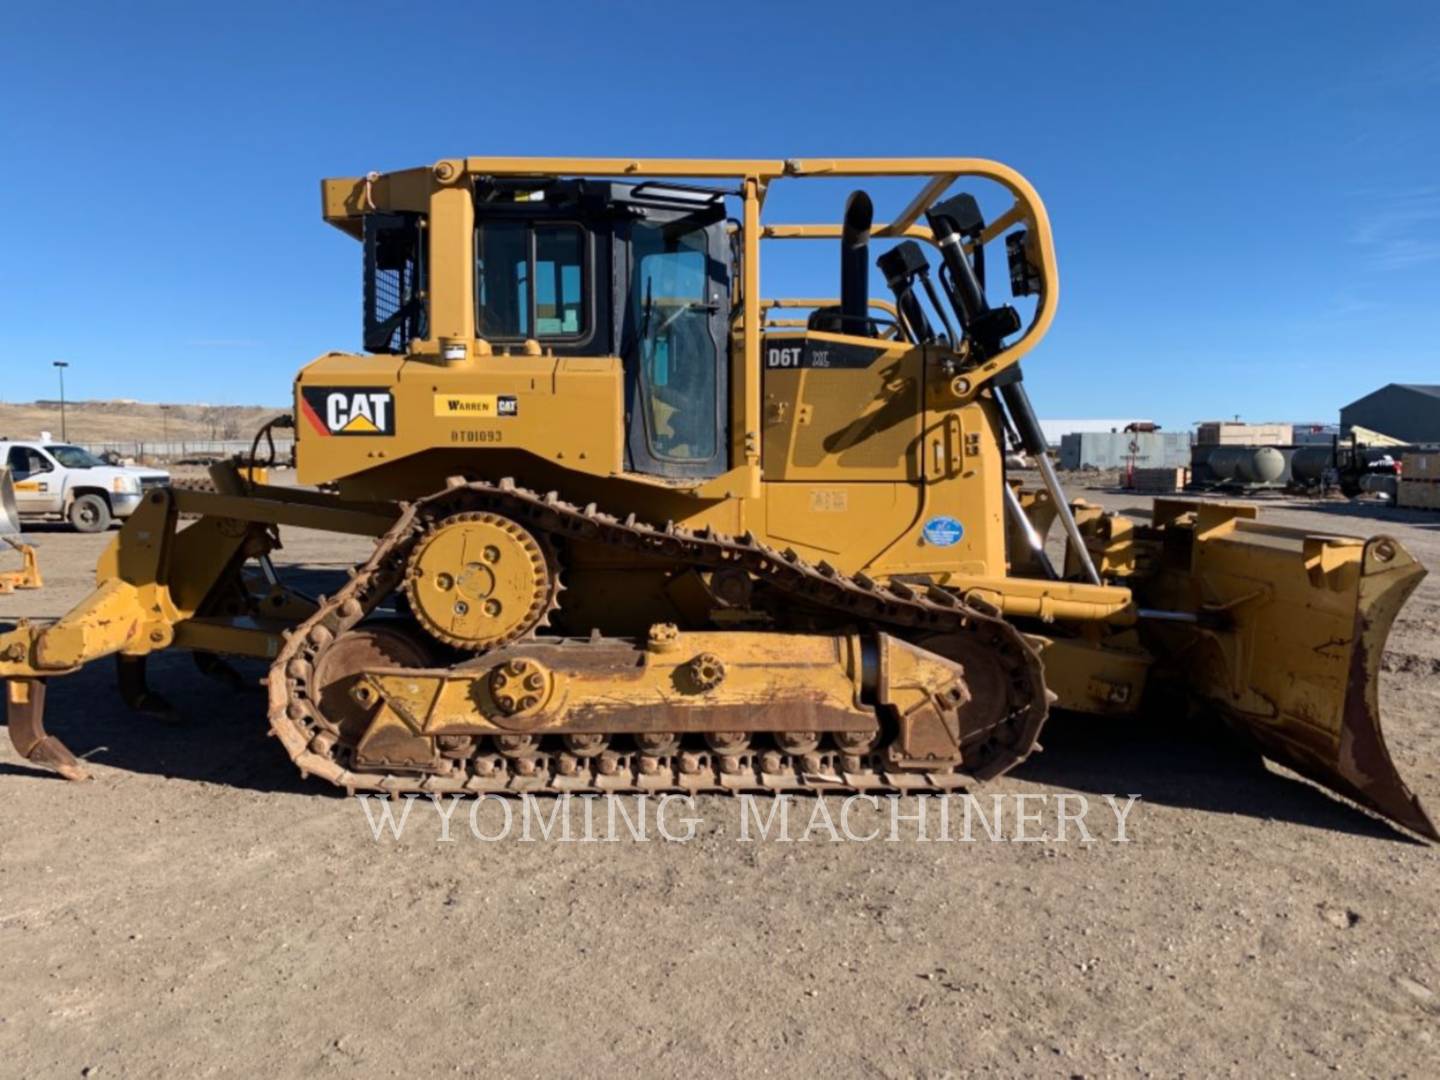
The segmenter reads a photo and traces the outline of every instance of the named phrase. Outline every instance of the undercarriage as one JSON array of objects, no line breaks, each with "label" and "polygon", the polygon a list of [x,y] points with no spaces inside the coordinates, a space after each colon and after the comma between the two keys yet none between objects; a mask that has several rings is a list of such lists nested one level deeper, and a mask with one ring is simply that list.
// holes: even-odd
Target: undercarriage
[{"label": "undercarriage", "polygon": [[[384,791],[946,789],[1004,772],[1033,750],[1048,700],[1038,656],[1020,633],[995,615],[968,606],[948,591],[849,577],[747,538],[650,525],[533,493],[511,484],[459,483],[408,508],[346,585],[290,634],[270,676],[270,723],[300,769],[350,790]],[[643,639],[545,637],[564,563],[554,554],[540,555],[539,539],[551,553],[599,545],[699,579],[710,600],[711,622],[764,629],[695,629],[655,623]],[[422,634],[384,608],[402,596],[422,627],[467,609],[437,634]],[[434,547],[447,545],[459,559],[428,566]],[[447,651],[470,655],[442,667]],[[507,564],[519,562],[523,570],[506,581]],[[755,605],[736,607],[725,594]]]}]

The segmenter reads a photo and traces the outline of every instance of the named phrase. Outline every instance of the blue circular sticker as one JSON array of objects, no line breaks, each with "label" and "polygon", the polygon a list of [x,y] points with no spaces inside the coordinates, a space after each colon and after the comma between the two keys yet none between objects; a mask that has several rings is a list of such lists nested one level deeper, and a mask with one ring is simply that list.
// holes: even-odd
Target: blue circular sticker
[{"label": "blue circular sticker", "polygon": [[957,519],[947,516],[936,516],[926,522],[922,530],[925,541],[935,546],[945,547],[952,546],[959,542],[964,534],[964,527]]}]

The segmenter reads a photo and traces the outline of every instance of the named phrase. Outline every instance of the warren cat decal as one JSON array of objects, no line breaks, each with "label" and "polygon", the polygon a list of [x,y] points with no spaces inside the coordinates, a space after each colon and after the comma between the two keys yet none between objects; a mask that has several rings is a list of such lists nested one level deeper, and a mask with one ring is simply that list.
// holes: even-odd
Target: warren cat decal
[{"label": "warren cat decal", "polygon": [[395,434],[394,402],[389,388],[351,387],[302,387],[301,411],[315,431],[322,436],[391,436]]},{"label": "warren cat decal", "polygon": [[493,394],[435,394],[433,400],[435,417],[471,417],[479,419],[487,419],[518,416],[518,399],[515,395]]}]

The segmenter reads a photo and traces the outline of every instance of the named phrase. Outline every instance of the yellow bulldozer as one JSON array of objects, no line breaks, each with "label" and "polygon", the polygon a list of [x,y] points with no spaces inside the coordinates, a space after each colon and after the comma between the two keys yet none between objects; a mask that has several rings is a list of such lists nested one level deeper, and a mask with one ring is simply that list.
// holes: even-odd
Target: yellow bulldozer
[{"label": "yellow bulldozer", "polygon": [[[674,160],[466,157],[404,171],[322,181],[323,218],[361,244],[364,353],[328,353],[302,369],[293,388],[298,486],[271,486],[228,465],[213,469],[215,491],[153,490],[101,559],[95,593],[59,621],[0,632],[11,738],[24,756],[78,779],[85,769],[43,725],[46,681],[115,654],[121,693],[137,709],[165,709],[144,675],[152,651],[185,648],[223,675],[225,654],[268,661],[269,725],[298,768],[354,793],[946,791],[999,775],[1031,754],[1051,709],[1113,716],[1183,700],[1223,715],[1274,759],[1420,834],[1440,837],[1395,770],[1380,734],[1377,666],[1393,618],[1424,571],[1396,540],[1315,534],[1264,524],[1249,504],[1159,498],[1147,522],[1068,502],[1053,471],[1020,371],[1056,314],[1058,281],[1049,220],[1033,187],[1011,168],[981,159]],[[375,549],[332,596],[301,596],[270,563],[283,527],[374,537]],[[839,257],[818,296],[764,297],[761,253],[777,241],[822,242]],[[842,180],[831,223],[776,220],[765,212],[778,186]],[[1032,489],[1006,474],[1008,454],[1025,454],[1040,478]],[[884,222],[862,182],[901,196]],[[1064,557],[1048,554],[1045,535],[1058,523]]]}]

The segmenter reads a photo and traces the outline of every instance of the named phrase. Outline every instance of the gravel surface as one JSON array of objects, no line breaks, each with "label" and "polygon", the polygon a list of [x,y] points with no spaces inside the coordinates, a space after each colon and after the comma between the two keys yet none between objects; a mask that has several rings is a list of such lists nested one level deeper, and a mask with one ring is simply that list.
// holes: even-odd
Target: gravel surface
[{"label": "gravel surface", "polygon": [[[652,1075],[816,1074],[895,1076],[1435,1075],[1440,1053],[1440,853],[1255,757],[1226,737],[1157,714],[1124,723],[1060,717],[1046,730],[1045,751],[980,794],[1032,798],[1051,836],[1055,795],[1086,794],[1094,843],[1043,841],[970,842],[917,839],[913,822],[885,840],[885,811],[861,803],[851,821],[857,835],[881,826],[876,842],[831,842],[807,800],[790,805],[792,840],[741,838],[743,804],[719,798],[671,808],[672,835],[696,819],[694,840],[637,842],[623,826],[616,842],[525,841],[518,823],[503,841],[476,840],[461,806],[443,843],[434,806],[418,805],[401,838],[375,838],[362,808],[317,782],[302,781],[267,732],[260,688],[234,693],[206,680],[181,656],[161,656],[151,679],[190,717],[180,728],[130,716],[117,701],[108,663],[51,684],[50,726],[93,766],[95,782],[72,786],[28,767],[0,742],[0,1071],[22,1076],[279,1075],[591,1074],[622,1069]],[[1423,582],[1392,634],[1382,685],[1388,740],[1402,771],[1433,812],[1440,810],[1440,573]],[[1440,568],[1440,517],[1374,507],[1269,501],[1265,518],[1323,531],[1397,534],[1425,563]],[[104,538],[36,530],[47,589],[0,598],[0,618],[58,615],[85,594]],[[300,532],[287,534],[284,561],[318,577],[345,571],[370,545]],[[1102,793],[1139,793],[1122,844]],[[504,825],[499,805],[483,803],[476,822],[490,836]],[[1086,493],[1109,506],[1146,508],[1135,496]],[[837,823],[844,803],[828,799],[824,811]]]}]

